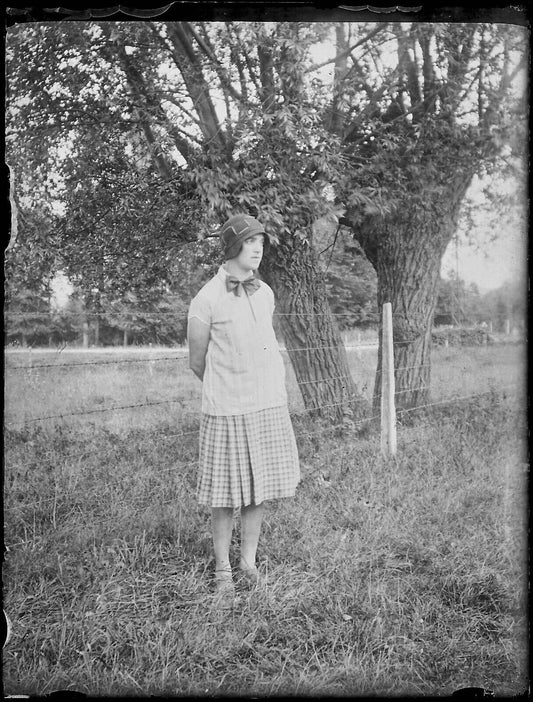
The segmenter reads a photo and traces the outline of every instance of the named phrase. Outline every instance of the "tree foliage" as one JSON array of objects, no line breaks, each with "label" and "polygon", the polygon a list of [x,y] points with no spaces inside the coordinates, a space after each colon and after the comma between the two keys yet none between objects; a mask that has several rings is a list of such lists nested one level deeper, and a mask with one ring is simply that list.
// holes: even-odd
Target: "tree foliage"
[{"label": "tree foliage", "polygon": [[[50,124],[45,151],[61,150],[61,178],[64,185],[63,210],[56,227],[66,271],[85,297],[86,304],[97,311],[115,299],[118,305],[127,288],[137,294],[146,289],[162,294],[179,276],[175,264],[180,257],[178,250],[187,242],[208,237],[231,211],[245,211],[259,215],[276,244],[262,271],[281,299],[282,325],[297,374],[307,385],[303,391],[306,404],[317,410],[323,405],[341,407],[355,392],[342,351],[338,330],[327,306],[326,288],[308,239],[313,220],[332,209],[321,193],[338,152],[336,139],[323,128],[303,84],[303,61],[318,32],[309,24],[253,24],[151,23],[120,23],[67,24],[60,29],[39,25],[13,45],[12,65],[18,88],[26,88],[27,103],[17,103],[16,110],[42,113],[40,121],[33,116],[34,133],[42,132],[37,122]],[[19,61],[31,42],[43,45],[42,52],[54,55],[55,76],[46,76],[39,99],[33,100],[30,68]],[[295,357],[303,345],[323,351]],[[23,121],[13,120],[13,139],[17,141],[17,128]],[[29,164],[33,157],[30,147],[24,153]],[[328,372],[332,379],[315,380]],[[24,126],[18,141],[26,139]]]},{"label": "tree foliage", "polygon": [[347,229],[327,220],[320,220],[315,223],[312,242],[320,260],[321,269],[325,278],[329,304],[340,329],[367,328],[377,328],[379,321],[377,305],[377,283],[375,270]]},{"label": "tree foliage", "polygon": [[[326,299],[338,306],[349,295],[334,251],[328,282],[313,244],[313,224],[323,216],[350,226],[358,246],[352,246],[354,278],[369,288],[371,279],[359,264],[361,250],[376,272],[377,306],[389,299],[393,302],[398,368],[412,368],[409,373],[398,372],[399,399],[406,406],[427,398],[430,334],[442,254],[455,230],[459,208],[474,173],[489,173],[503,163],[512,168],[523,145],[525,99],[515,80],[525,53],[525,34],[514,26],[484,24],[245,22],[68,22],[11,28],[8,45],[8,153],[26,192],[33,191],[39,202],[58,202],[48,240],[56,252],[55,267],[65,270],[78,287],[87,307],[96,311],[110,305],[124,312],[124,297],[131,294],[155,307],[179,291],[179,281],[193,260],[184,248],[197,240],[205,272],[215,261],[210,241],[219,223],[230,213],[243,210],[260,217],[275,242],[262,270],[279,297],[282,327],[307,407],[344,406],[357,396],[342,353],[338,326]],[[327,62],[313,60],[313,49],[335,39],[336,48]],[[321,70],[331,65],[333,82]],[[376,399],[381,390],[377,368]]]},{"label": "tree foliage", "polygon": [[[350,54],[351,64],[345,67],[338,81],[338,100],[335,124],[342,137],[349,165],[345,179],[337,184],[337,195],[347,208],[343,222],[352,228],[355,237],[376,269],[378,280],[378,304],[389,300],[393,305],[396,375],[399,405],[407,407],[426,402],[429,394],[431,331],[441,259],[455,231],[461,206],[474,174],[488,173],[506,163],[516,168],[524,150],[525,122],[525,90],[513,81],[519,70],[524,68],[526,34],[515,26],[480,24],[421,24],[382,26],[381,39],[391,41],[395,51],[384,64],[385,55],[377,44],[367,53]],[[378,363],[374,400],[379,403],[381,369]]]}]

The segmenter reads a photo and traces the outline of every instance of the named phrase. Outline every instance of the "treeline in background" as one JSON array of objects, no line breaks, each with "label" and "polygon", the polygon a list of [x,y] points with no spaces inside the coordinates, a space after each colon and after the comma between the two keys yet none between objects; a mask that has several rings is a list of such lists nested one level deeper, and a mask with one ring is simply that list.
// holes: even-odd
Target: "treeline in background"
[{"label": "treeline in background", "polygon": [[[133,290],[117,300],[104,291],[94,290],[87,304],[74,286],[65,300],[57,300],[51,284],[45,292],[24,288],[8,291],[5,319],[5,343],[10,347],[54,347],[66,345],[83,348],[92,347],[145,345],[170,346],[186,344],[187,310],[191,298],[216,270],[216,250],[213,245],[206,261],[200,260],[201,243],[187,253],[188,265],[183,265],[174,286],[142,291]],[[491,335],[522,336],[526,315],[522,281],[507,282],[497,289],[481,292],[475,283],[468,283],[454,275],[439,280],[433,334],[434,343],[485,343]],[[325,276],[329,303],[340,330],[345,333],[356,332],[368,338],[377,335],[378,315],[375,272],[364,257],[352,251],[346,257],[344,248],[354,244],[347,238],[340,241],[326,266]]]}]

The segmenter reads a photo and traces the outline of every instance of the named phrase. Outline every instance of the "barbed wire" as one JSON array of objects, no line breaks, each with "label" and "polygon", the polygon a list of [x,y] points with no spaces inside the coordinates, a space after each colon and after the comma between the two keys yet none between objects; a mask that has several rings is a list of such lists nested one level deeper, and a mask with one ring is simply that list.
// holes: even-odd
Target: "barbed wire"
[{"label": "barbed wire", "polygon": [[[118,365],[134,363],[148,363],[152,364],[162,361],[181,361],[188,360],[189,356],[186,349],[183,354],[174,356],[156,357],[150,357],[131,359],[113,359],[90,361],[78,361],[59,363],[41,363],[6,365],[5,370],[34,370],[48,368],[55,368],[53,369],[101,365]],[[378,342],[369,342],[352,345],[353,344],[344,344],[337,346],[297,347],[288,348],[282,347],[279,349],[281,353],[312,351],[316,350],[335,349],[357,350],[373,348],[378,349]],[[429,367],[433,364],[419,364],[411,366],[403,366],[396,369],[396,371],[414,368],[422,368]],[[407,344],[412,342],[394,342],[395,345]],[[142,353],[142,351],[131,351],[137,353]],[[58,356],[62,353],[58,351]]]},{"label": "barbed wire", "polygon": [[[58,316],[79,318],[81,313],[60,311],[44,312],[12,312],[6,311],[4,317],[6,321],[17,319],[38,319]],[[286,313],[274,311],[273,317],[354,317],[355,312],[310,312]],[[187,318],[182,313],[175,311],[160,312],[124,311],[124,315],[134,315],[140,319],[152,317],[156,318],[177,316],[185,322]],[[449,328],[478,329],[489,332],[488,328],[481,326],[485,320],[479,321],[464,319],[469,326],[454,326]],[[87,319],[80,319],[79,324],[89,323],[96,318],[106,317],[111,313],[105,312],[87,312]],[[118,329],[128,326],[123,322],[114,322],[110,320],[108,326]],[[405,312],[392,312],[392,316],[397,318],[406,319]],[[439,310],[439,316],[451,315],[453,311]],[[379,322],[377,311],[372,314],[376,317],[372,321],[373,325],[377,326]]]},{"label": "barbed wire", "polygon": [[[509,384],[502,387],[494,388],[478,393],[461,396],[457,396],[418,405],[414,407],[397,410],[396,414],[397,418],[414,411],[445,405],[452,405],[458,402],[477,399],[491,394],[496,391],[501,392],[512,389],[517,389],[517,385]],[[49,498],[44,498],[32,503],[15,503],[11,505],[6,503],[5,508],[10,509],[35,509],[45,504],[53,504],[57,507],[65,502],[59,503],[56,495]],[[184,468],[192,468],[198,465],[198,460],[181,464],[174,464],[163,470],[158,470],[152,477],[156,479],[162,475],[173,473]],[[324,426],[318,430],[297,432],[297,438],[310,437],[316,440],[317,436],[325,433],[338,431],[338,425]],[[344,401],[292,413],[292,419],[301,418],[305,415],[325,408],[349,405],[349,400]],[[349,420],[349,429],[365,425],[380,419],[380,415],[372,415],[355,421]],[[78,452],[61,457],[61,460],[98,455],[101,451],[101,447],[94,450]],[[199,429],[168,433],[163,433],[162,437],[171,439],[179,437],[198,435]],[[17,468],[34,465],[36,460],[42,463],[44,458],[57,457],[57,451],[37,458],[25,464],[17,464]],[[101,493],[101,488],[84,496],[84,501]],[[34,542],[34,539],[10,545],[13,547]],[[161,491],[159,487],[147,495],[159,495]],[[122,446],[115,446],[112,450],[123,450]],[[408,389],[404,392],[412,392],[412,389]],[[67,497],[72,496],[67,493]],[[149,505],[147,509],[153,506]]]},{"label": "barbed wire", "polygon": [[[182,399],[170,399],[100,408],[87,409],[58,414],[19,420],[12,420],[5,423],[5,427],[24,426],[38,422],[54,419],[65,419],[71,416],[80,416],[108,412],[117,411],[177,403],[181,403]],[[320,412],[322,410],[342,406],[347,406],[353,403],[354,398],[348,398],[340,402],[321,405],[294,413],[295,418],[301,414]],[[484,392],[457,398],[458,401],[465,399],[478,397],[495,391],[500,392],[519,386],[515,384],[496,387]],[[427,385],[422,385],[412,388],[406,388],[394,391],[395,397],[405,394],[415,394],[432,388]],[[413,411],[417,409],[455,401],[455,396],[440,401],[417,406],[413,408],[396,410],[397,416],[402,413]],[[196,433],[199,431],[197,430],[186,432],[180,432],[173,434],[164,434],[165,438],[181,437]],[[84,451],[76,454],[67,454],[64,458],[74,458],[89,455],[93,453]],[[380,417],[370,416],[358,422],[351,420],[354,425],[366,423]],[[301,381],[300,385],[311,383],[326,382],[323,380],[315,381]],[[373,400],[380,400],[382,392],[372,396]],[[47,454],[39,457],[40,461],[56,454]],[[334,379],[348,378],[352,376],[339,376]],[[33,465],[36,459],[26,465]],[[192,411],[190,416],[195,416]]]},{"label": "barbed wire", "polygon": [[[71,416],[77,416],[166,405],[183,402],[182,398],[166,398],[160,400],[98,408],[84,409],[22,420],[7,422],[5,426],[24,425],[52,419],[65,419]],[[183,355],[148,358],[102,360],[86,362],[42,364],[26,366],[16,365],[8,368],[20,369],[51,368],[91,365],[105,365],[113,363],[149,363],[179,360],[187,360],[188,354]],[[518,386],[509,384],[482,392],[429,402],[396,411],[397,418],[412,412],[438,406],[449,405],[486,396],[496,391],[501,393]],[[17,468],[34,465],[48,459],[66,461],[78,458],[98,455],[103,450],[100,446],[92,450],[85,450],[63,455],[55,451],[40,455],[25,463],[16,462]],[[58,501],[58,495],[38,500],[32,503],[18,502],[5,504],[9,510],[18,509],[36,509],[45,505],[54,505],[54,509],[64,508],[66,503],[75,494],[67,493]],[[332,408],[350,405],[354,398],[346,398],[341,401],[318,406],[291,413],[293,419],[302,418],[309,414]],[[298,431],[297,436],[301,438],[309,436],[314,439],[324,433],[338,431],[339,425],[331,425],[310,431]],[[186,468],[193,468],[198,465],[198,461],[175,464],[163,470],[159,470],[150,477],[154,478]],[[353,379],[351,373],[327,378],[297,381],[297,385],[329,382],[346,379]],[[199,428],[188,431],[162,432],[161,436],[167,439],[199,435]],[[306,347],[280,350],[284,351],[308,351],[318,349],[332,348],[361,349],[361,344],[354,346],[348,345],[338,346]],[[380,419],[379,415],[373,415],[356,421],[350,420],[348,426],[354,429]],[[395,396],[429,390],[429,386],[423,385],[416,388],[407,388],[395,391]],[[433,364],[427,363],[396,368],[394,372],[429,367]],[[161,484],[151,492],[145,493],[143,500],[161,494]],[[84,500],[99,496],[101,488],[84,496]],[[123,445],[109,448],[123,452]],[[17,543],[33,543],[35,539]],[[154,505],[148,505],[142,509],[150,509]],[[167,504],[159,500],[158,504]],[[169,505],[175,500],[168,500]],[[76,503],[73,508],[80,508]]]},{"label": "barbed wire", "polygon": [[[114,313],[104,312],[88,312],[84,313],[56,310],[58,311],[38,312],[12,312],[6,311],[5,317],[8,319],[49,317],[58,315],[66,317],[70,316],[78,318],[86,314],[87,320],[80,319],[80,322],[87,321],[91,321],[91,318],[98,317],[107,316]],[[298,317],[309,316],[343,316],[352,317],[354,312],[323,312],[325,313],[311,312],[285,313],[275,311],[272,316],[294,316]],[[139,317],[156,316],[154,317],[174,316],[179,315],[185,319],[181,313],[175,311],[147,312],[136,310],[126,311],[119,313],[126,315],[135,315]]]},{"label": "barbed wire", "polygon": [[[6,308],[5,319],[45,318],[57,316],[76,318],[80,323],[89,322],[95,318],[132,315],[140,318],[149,317],[156,317],[179,316],[186,322],[186,315],[177,310],[145,311],[137,308],[125,309],[119,312],[91,311],[80,312],[58,308],[54,310],[44,311],[11,312]],[[285,312],[274,311],[272,316],[285,317],[329,316],[338,317],[353,317],[355,312],[337,312],[329,311],[320,313],[315,311]],[[474,328],[480,327],[484,320],[477,321],[465,316],[463,320]],[[437,310],[439,316],[453,315],[458,309],[442,309]],[[392,310],[392,316],[403,319],[407,319],[406,312]],[[378,325],[379,313],[377,309],[373,314],[375,318],[374,324]],[[115,322],[109,319],[110,325],[120,327],[121,321]]]},{"label": "barbed wire", "polygon": [[337,376],[329,376],[325,378],[320,379],[316,379],[304,381],[297,381],[298,386],[310,384],[315,384],[339,380],[348,379],[353,379],[352,375],[347,374]]},{"label": "barbed wire", "polygon": [[[73,416],[79,416],[87,414],[97,414],[109,411],[116,411],[134,409],[144,407],[152,407],[165,404],[179,403],[183,403],[183,398],[166,398],[161,400],[123,405],[75,410],[65,413],[61,413],[24,419],[13,419],[5,422],[5,426],[9,427],[17,425],[22,425],[54,419],[63,419]],[[298,387],[311,384],[325,383],[340,380],[353,380],[353,375],[344,374],[339,376],[333,376],[325,378],[300,381],[296,381]],[[432,364],[428,364],[401,366],[395,369],[395,374],[398,375],[400,371],[427,368],[431,368]],[[395,391],[395,395],[411,392],[419,392],[423,390],[429,390],[431,386],[425,385],[413,388],[409,388]],[[383,369],[376,369],[376,375],[380,375]],[[86,365],[98,365],[98,362],[91,362]],[[59,367],[64,366],[68,367],[71,364],[59,364]],[[461,367],[463,364],[455,364],[455,367]],[[57,368],[57,365],[52,365],[53,368]],[[382,393],[378,393],[378,398]],[[149,361],[151,359],[143,359]]]},{"label": "barbed wire", "polygon": [[[76,493],[64,493],[60,502],[57,495],[47,498],[42,498],[34,502],[28,503],[24,503],[16,502],[10,505],[7,501],[4,507],[8,510],[33,510],[44,505],[50,504],[54,504],[54,511],[59,508],[64,507],[70,497],[76,497]],[[159,470],[150,477],[157,478],[168,473],[175,473],[179,470],[194,468],[198,466],[198,460],[183,464],[173,465],[163,470]],[[143,501],[161,494],[161,485],[157,485],[152,491],[143,494]],[[84,494],[84,503],[87,503],[91,498],[95,498],[101,495],[101,487],[92,491]],[[297,437],[310,436],[315,437],[317,433],[324,433],[324,431],[335,429],[335,427],[325,427],[322,431],[316,432],[298,432]],[[371,418],[367,418],[358,422],[353,422],[352,424],[363,424],[375,419],[379,418],[379,414]],[[91,526],[104,524],[109,521],[113,521],[115,517],[108,518],[110,519],[96,522],[92,521]],[[81,455],[97,455],[101,450],[96,450]],[[78,509],[81,505],[77,502],[71,506]],[[146,505],[146,509],[153,508],[154,504]],[[9,545],[12,547],[22,544],[18,543]],[[158,506],[165,503],[158,500]],[[28,540],[22,543],[31,543],[33,540]],[[168,503],[171,504],[176,500],[169,500]],[[131,503],[134,507],[139,501]],[[129,514],[136,513],[134,508]],[[119,446],[114,448],[119,451]],[[107,487],[113,487],[111,483]],[[198,433],[197,431],[187,433]]]},{"label": "barbed wire", "polygon": [[[141,408],[142,407],[151,407],[165,404],[178,403],[183,403],[183,398],[172,398],[163,400],[144,402],[146,403],[137,403],[126,405],[119,405],[108,407],[94,408],[79,410],[74,410],[70,412],[31,418],[27,419],[16,419],[5,422],[5,426],[9,427],[17,425],[24,425],[52,419],[65,419],[71,416],[79,416],[89,414],[103,413],[109,411],[116,411]],[[348,401],[319,406],[306,411],[316,412],[323,408],[328,408],[346,404]],[[319,380],[315,381],[304,381],[307,382],[322,382]]]},{"label": "barbed wire", "polygon": [[[177,496],[164,500],[158,499],[157,504],[151,503],[146,505],[146,501],[153,497],[161,497],[162,485],[156,485],[151,491],[144,493],[142,499],[133,501],[128,508],[128,517],[148,511],[155,507],[159,508],[163,505],[176,505]],[[449,398],[444,400],[419,405],[415,407],[397,411],[397,417],[417,410],[480,398],[491,394],[495,389],[491,389],[480,393]],[[45,504],[54,504],[53,512],[49,517],[51,521],[55,521],[56,510],[65,507],[66,499],[59,503],[57,493],[52,497],[42,499],[32,503],[16,503],[12,505],[6,504],[7,509],[35,509]],[[184,468],[193,468],[198,466],[198,459],[184,464],[174,464],[163,470],[159,470],[150,477],[156,479],[168,473],[176,473]],[[116,514],[104,519],[95,521],[91,516],[90,523],[85,526],[93,528],[116,522],[117,516]],[[15,542],[7,545],[8,550],[37,542],[37,537]],[[298,432],[297,436],[307,436],[316,437],[316,434],[337,429],[337,427],[324,427],[322,432]],[[379,414],[349,424],[353,426],[366,424],[375,419],[380,419]],[[101,488],[95,490],[83,496],[86,503],[91,497],[98,497],[101,493]],[[443,423],[454,421],[454,416],[439,420],[440,427]],[[199,432],[196,430],[192,432],[180,432],[175,435],[195,434]],[[515,388],[517,386],[509,385],[498,390]],[[77,508],[83,516],[79,504],[77,503],[71,506]],[[67,493],[65,497],[72,497],[76,494]],[[89,453],[98,454],[98,450]],[[142,507],[137,506],[142,503]]]},{"label": "barbed wire", "polygon": [[[299,430],[295,433],[297,438],[309,437],[314,438],[328,432],[334,432],[338,431],[339,427],[335,425],[331,425],[308,431]],[[183,464],[174,464],[165,469],[158,470],[154,477],[178,471],[178,467],[185,468],[196,466],[198,462],[197,460]],[[23,508],[32,508],[37,507],[43,504],[52,503],[57,500],[57,495],[52,496],[54,497],[44,498],[32,503],[17,503],[12,507]],[[102,447],[88,451],[84,451],[61,456],[62,461],[69,458],[76,458],[94,456],[101,453]],[[350,420],[350,429],[359,426],[363,426],[368,424],[376,419],[379,419],[379,415],[373,415],[357,420]],[[46,454],[26,463],[17,462],[17,467],[21,468],[33,466],[37,460],[41,464],[44,458],[56,457],[57,452]],[[195,429],[187,432],[180,432],[169,434],[164,434],[164,438],[171,438],[189,436],[195,435],[199,437],[199,429]],[[316,411],[311,409],[293,413],[292,418],[301,418],[302,415]],[[101,493],[101,488],[93,493],[84,494],[84,500],[92,496],[96,496]],[[123,451],[123,446],[117,446],[106,449],[113,451]],[[9,508],[12,506],[6,503],[5,507]]]},{"label": "barbed wire", "polygon": [[396,417],[401,416],[408,413],[427,408],[449,404],[454,404],[457,402],[462,402],[470,399],[484,397],[492,394],[497,391],[501,393],[513,389],[519,389],[519,384],[510,384],[505,386],[501,386],[497,388],[493,388],[473,395],[465,395],[441,400],[415,406],[410,408],[400,409],[396,411]]},{"label": "barbed wire", "polygon": [[[397,417],[417,410],[480,398],[493,393],[494,389],[483,392],[459,397],[452,397],[438,401],[418,405],[414,407],[396,411]],[[339,425],[331,425],[317,430],[296,432],[297,438],[309,437],[314,438],[327,432],[335,432],[339,430]],[[67,459],[93,456],[98,455],[102,450],[100,446],[95,450],[78,452],[61,456],[62,463]],[[380,415],[371,415],[362,419],[356,420],[349,420],[349,429],[370,424],[375,420],[380,419]],[[57,451],[52,454],[49,453],[24,463],[17,463],[17,468],[30,467],[37,461],[41,464],[45,458],[56,457]],[[50,502],[56,501],[57,496],[49,498],[43,498],[33,503],[16,504],[16,506],[25,508],[38,506]],[[172,438],[199,435],[199,429],[171,434],[164,434],[165,438]],[[171,473],[177,470],[176,463],[166,469],[158,470],[154,477],[167,473]],[[293,419],[302,415],[316,411],[315,408],[292,414]],[[496,389],[499,392],[516,388],[515,384]],[[108,451],[123,451],[123,446],[108,447]],[[330,407],[349,404],[347,402],[325,405],[321,407]],[[178,463],[182,468],[196,465],[197,461],[183,465]]]},{"label": "barbed wire", "polygon": [[[163,438],[180,438],[200,433],[198,428],[193,430],[168,433],[166,431],[161,433]],[[86,450],[69,454],[63,455],[62,460],[67,459],[85,457],[100,453],[101,448],[90,451]],[[54,451],[43,454],[32,460],[18,465],[21,467],[29,467],[34,465],[36,461],[40,461],[56,456],[58,452]],[[299,432],[298,436],[314,436],[329,431],[336,431],[336,426],[327,426],[321,429],[310,432]],[[298,419],[307,414],[319,411],[321,407],[295,411],[291,413],[292,417]],[[353,426],[364,425],[377,417],[371,416],[356,421],[352,421]],[[347,405],[350,401],[346,400],[342,402],[326,406],[329,407],[343,405]],[[101,411],[110,410],[117,409],[115,406],[110,408],[101,408]],[[196,418],[197,414],[193,412],[190,415]],[[71,416],[65,413],[64,417]],[[134,407],[145,406],[141,404]],[[126,406],[123,408],[129,408],[132,406]],[[117,408],[122,409],[123,407]]]},{"label": "barbed wire", "polygon": [[184,401],[180,398],[172,398],[172,399],[144,402],[146,403],[136,403],[128,405],[120,405],[109,407],[95,408],[80,410],[74,410],[70,412],[31,418],[23,420],[12,420],[4,423],[6,427],[22,424],[23,425],[53,419],[64,419],[70,416],[75,416],[102,413],[108,411],[112,411],[123,410],[160,405],[164,404],[179,403]]},{"label": "barbed wire", "polygon": [[[24,365],[20,364],[12,365],[6,364],[5,370],[36,370],[50,368],[58,369],[63,368],[105,365],[118,365],[134,363],[143,363],[154,364],[161,361],[185,361],[189,359],[189,355],[186,350],[182,355],[164,357],[128,359],[117,359],[105,360],[56,363],[39,363]],[[377,343],[362,344],[335,346],[311,347],[305,347],[288,349],[283,347],[279,349],[281,353],[288,353],[289,350],[296,351],[302,351],[321,350],[329,348],[336,349],[343,348],[347,350],[357,349],[358,350],[371,348],[378,349]],[[430,363],[425,364],[416,364],[409,366],[400,366],[395,368],[395,373],[402,370],[421,369],[434,366]],[[336,379],[349,376],[340,376],[330,379]],[[382,373],[381,369],[376,369],[376,373]],[[452,367],[457,366],[460,364],[452,364]]]},{"label": "barbed wire", "polygon": [[[118,359],[91,361],[87,361],[59,363],[40,363],[25,365],[18,364],[5,366],[6,370],[24,370],[22,369],[32,370],[44,368],[66,368],[82,366],[103,365],[138,363],[154,363],[159,361],[188,360],[188,353],[179,356],[159,357],[154,358],[122,359]],[[58,352],[59,355],[63,352]]]}]

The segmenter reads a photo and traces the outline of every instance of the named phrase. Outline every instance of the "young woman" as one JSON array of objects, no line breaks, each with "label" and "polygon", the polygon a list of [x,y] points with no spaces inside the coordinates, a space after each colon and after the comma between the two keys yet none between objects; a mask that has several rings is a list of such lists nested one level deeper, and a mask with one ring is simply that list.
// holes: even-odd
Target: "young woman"
[{"label": "young woman", "polygon": [[240,508],[241,530],[240,574],[251,583],[257,583],[256,555],[265,500],[293,496],[300,477],[297,449],[287,406],[284,366],[272,325],[275,298],[270,287],[254,275],[260,264],[268,239],[262,225],[252,216],[238,214],[231,217],[219,230],[225,261],[216,274],[191,301],[188,318],[188,335],[190,367],[202,382],[202,412],[200,429],[198,497],[200,503],[211,507],[216,589],[224,606],[231,606],[235,592],[229,556],[234,508]]}]

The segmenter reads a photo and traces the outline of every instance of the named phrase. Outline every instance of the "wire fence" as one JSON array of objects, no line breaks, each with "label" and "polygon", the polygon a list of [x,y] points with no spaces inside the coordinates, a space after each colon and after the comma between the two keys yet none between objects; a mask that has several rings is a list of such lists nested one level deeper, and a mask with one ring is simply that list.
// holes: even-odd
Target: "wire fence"
[{"label": "wire fence", "polygon": [[[133,308],[123,308],[118,312],[114,311],[51,309],[44,311],[12,311],[8,308],[5,312],[6,335],[12,348],[27,348],[27,340],[49,338],[49,346],[73,343],[76,338],[87,347],[93,335],[98,347],[101,334],[113,337],[116,344],[117,334],[128,335],[145,343],[157,337],[156,327],[165,328],[165,344],[183,341],[179,336],[175,338],[169,327],[180,328],[183,336],[186,325],[186,317],[179,309],[165,310],[156,310]],[[328,317],[340,323],[344,332],[357,323],[352,312],[282,312],[274,311],[274,318],[299,317],[319,318]],[[462,328],[486,337],[493,332],[493,321],[478,313],[478,318],[462,316]],[[496,326],[501,327],[502,333],[523,332],[523,323],[507,319],[496,319]],[[366,327],[372,328],[377,326],[379,316],[377,310],[372,310],[367,314]],[[457,326],[456,309],[450,311],[438,309],[439,317],[449,317]],[[406,318],[405,313],[397,311],[392,314],[398,322],[398,328]],[[398,345],[413,343],[409,340],[395,340]]]},{"label": "wire fence", "polygon": [[[71,416],[79,416],[105,413],[109,412],[172,404],[182,404],[182,398],[171,398],[144,402],[83,409],[27,418],[12,419],[8,418],[5,422],[5,427],[10,428],[20,425],[27,425],[54,419],[66,419]],[[114,364],[143,363],[154,363],[160,361],[188,361],[188,356],[171,357],[148,359],[126,359],[110,361],[99,361],[53,364],[17,365],[6,367],[6,371],[17,370],[27,370],[31,371],[51,368],[59,370],[84,366],[102,366]],[[351,373],[310,380],[296,381],[298,387],[341,380],[352,380]],[[410,393],[430,390],[431,386],[427,384],[395,390],[395,396]],[[337,403],[323,404],[306,411],[310,412],[316,412],[321,410],[350,404],[351,400],[347,399]],[[401,371],[431,368],[431,363],[417,365],[399,366],[395,370],[398,375]],[[418,406],[409,409],[409,411],[449,402],[452,398],[446,400]],[[381,374],[382,370],[378,368],[374,371],[376,376]],[[462,369],[461,364],[455,364],[456,368]],[[366,423],[371,418],[367,418],[361,421]],[[382,396],[378,392],[376,395],[378,399]],[[319,347],[313,347],[305,350],[312,350]],[[475,392],[472,397],[480,394]],[[359,348],[348,346],[344,348]]]},{"label": "wire fence", "polygon": [[[176,353],[154,356],[153,351],[140,358],[121,358],[66,362],[11,363],[8,357],[5,369],[6,376],[26,372],[30,377],[36,370],[45,375],[58,371],[81,370],[85,367],[118,366],[133,364],[147,364],[151,368],[167,363],[186,363],[188,359],[187,350],[181,349]],[[7,430],[31,427],[39,423],[53,420],[62,422],[72,417],[90,417],[97,414],[124,412],[183,403],[179,396],[133,403],[126,403],[100,407],[83,407],[62,412],[41,414],[29,417],[8,417],[5,426]],[[36,499],[28,499],[18,494],[17,500],[7,489],[5,506],[7,519],[13,519],[22,510],[36,513],[46,508],[48,516],[48,523],[56,525],[61,508],[70,509],[70,514],[76,511],[83,519],[83,508],[74,492],[66,492]],[[59,448],[36,454],[32,446],[26,444],[22,456],[13,457],[18,470],[38,469],[45,465],[64,465],[97,457],[101,450],[100,446],[73,452],[64,452]],[[420,403],[415,406],[397,410],[396,415],[401,425],[402,418],[414,412],[476,400],[495,392],[517,394],[520,390],[519,383],[500,383],[497,388],[493,385],[488,388]],[[157,485],[154,489],[144,492],[140,501],[135,501],[128,505],[128,511],[132,514],[150,510],[155,502],[159,507],[176,503],[177,495],[162,500],[162,485]],[[338,426],[325,424],[308,431],[298,426],[297,438],[318,441],[327,435],[338,431]],[[317,408],[306,409],[291,413],[293,417],[305,421],[306,416],[323,410],[345,407],[349,402],[348,398],[340,402],[326,403]],[[198,437],[199,429],[164,432],[164,438],[169,441],[189,442]],[[347,419],[347,431],[355,431],[379,419],[379,414],[370,414],[361,419]],[[342,374],[324,378],[296,381],[297,387],[351,379],[352,375]],[[8,549],[36,543],[40,537],[35,531],[32,536],[9,544]],[[113,522],[113,517],[94,520],[94,517],[87,517],[93,529]],[[396,373],[425,368],[429,370],[431,363],[421,365],[407,365],[396,368]],[[327,346],[293,348],[289,351],[312,352],[321,349],[340,348]],[[106,452],[119,456],[125,449],[120,441],[115,447],[106,447]],[[84,502],[97,498],[102,487],[94,489],[93,493],[84,495]],[[361,350],[361,344],[347,344],[342,347],[349,351]],[[464,362],[457,360],[453,365],[461,372],[465,373]],[[404,393],[414,392],[412,388],[398,389],[395,395],[399,397]],[[189,469],[197,468],[197,458],[184,464]],[[170,477],[176,470],[177,460],[166,471]],[[430,389],[426,384],[414,389],[420,393]],[[190,418],[198,418],[198,412],[190,412]],[[164,474],[165,470],[158,470],[158,478]],[[6,462],[9,471],[9,447]],[[374,374],[379,374],[379,370],[374,367]],[[172,490],[171,483],[167,488]]]},{"label": "wire fence", "polygon": [[[16,364],[7,363],[5,369],[8,376],[11,371],[28,371],[32,373],[36,371],[53,369],[58,371],[67,370],[73,368],[126,365],[133,364],[148,364],[151,370],[157,363],[180,362],[188,362],[188,354],[186,350],[182,349],[179,354],[160,356],[155,357],[151,355],[140,358],[122,358],[67,362]],[[180,397],[149,401],[75,410],[64,412],[32,417],[16,418],[8,418],[5,422],[6,429],[19,425],[25,425],[55,419],[65,419],[71,416],[79,416],[96,414],[178,403],[183,402]],[[289,349],[281,348],[285,352],[310,352],[330,349],[361,350],[361,345],[344,344],[340,346],[313,346],[297,347]],[[327,383],[342,380],[352,380],[351,373],[307,380],[297,380],[296,384],[300,387],[308,385]],[[421,371],[433,367],[430,363],[399,366],[395,367],[395,374],[399,377],[403,372],[414,370]],[[432,388],[426,384],[395,390],[395,396],[415,392],[428,391]],[[312,412],[349,403],[348,399],[342,402],[319,406],[308,411]],[[379,367],[374,370],[375,377],[379,376],[382,372]],[[461,370],[463,363],[451,364]],[[404,342],[394,343],[394,347],[401,346]],[[412,407],[409,411],[413,411],[419,407]],[[369,348],[375,345],[368,345],[364,348]],[[79,348],[78,353],[84,353]],[[381,395],[377,393],[378,400]],[[440,402],[430,404],[442,404]],[[426,407],[431,405],[422,405]]]}]

